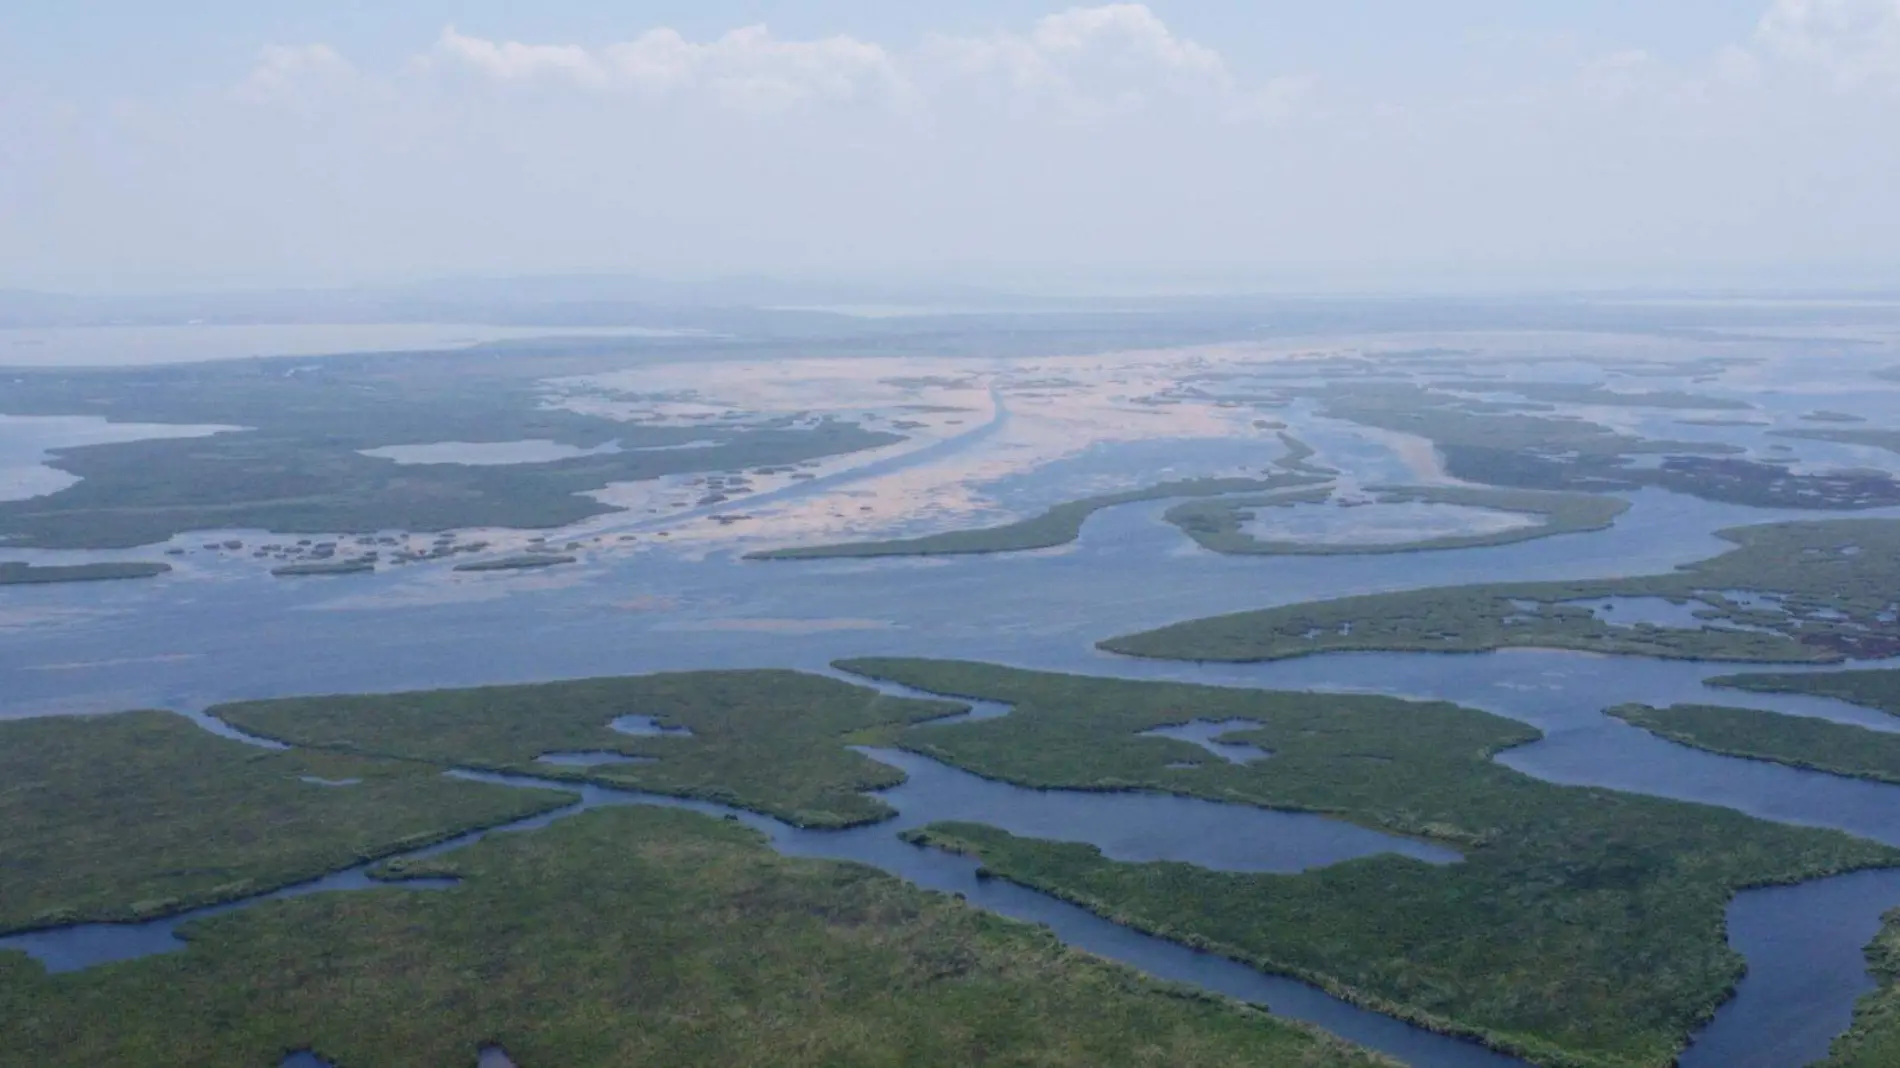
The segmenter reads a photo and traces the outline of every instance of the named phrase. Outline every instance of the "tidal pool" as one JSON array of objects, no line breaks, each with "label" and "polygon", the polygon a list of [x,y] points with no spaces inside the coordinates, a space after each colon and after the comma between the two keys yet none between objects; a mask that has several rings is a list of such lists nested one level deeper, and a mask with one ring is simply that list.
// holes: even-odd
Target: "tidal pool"
[{"label": "tidal pool", "polygon": [[628,714],[615,718],[608,725],[611,730],[627,735],[639,737],[690,737],[694,734],[690,728],[682,726],[669,726],[660,724],[653,715]]},{"label": "tidal pool", "polygon": [[[1678,603],[1664,597],[1613,597],[1559,602],[1563,605],[1589,610],[1598,620],[1615,627],[1632,629],[1643,625],[1666,629],[1747,631],[1761,633],[1776,633],[1765,628],[1755,627],[1722,620],[1700,618],[1696,613],[1710,611],[1709,606],[1693,599]],[[1745,608],[1755,608],[1767,598],[1757,597],[1744,601],[1730,596]],[[1533,613],[1539,608],[1535,602],[1513,602],[1527,606]]]},{"label": "tidal pool", "polygon": [[1160,727],[1141,732],[1141,737],[1160,737],[1189,742],[1230,763],[1245,764],[1264,759],[1272,755],[1267,751],[1249,743],[1220,741],[1227,734],[1262,728],[1263,724],[1253,720],[1235,719],[1220,722],[1196,720],[1183,724]]},{"label": "tidal pool", "polygon": [[1525,514],[1459,505],[1415,501],[1356,505],[1326,504],[1295,504],[1261,507],[1241,525],[1244,532],[1259,540],[1345,546],[1404,544],[1452,536],[1476,536],[1540,526],[1539,518]]}]

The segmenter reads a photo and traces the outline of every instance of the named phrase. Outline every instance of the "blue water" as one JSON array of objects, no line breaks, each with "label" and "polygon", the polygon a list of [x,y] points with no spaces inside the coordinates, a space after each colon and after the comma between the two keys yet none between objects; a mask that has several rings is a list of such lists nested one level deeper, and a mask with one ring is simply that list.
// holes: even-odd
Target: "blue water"
[{"label": "blue water", "polygon": [[610,729],[620,733],[638,737],[690,737],[693,733],[689,727],[662,725],[655,717],[646,715],[623,715],[612,720],[608,725]]}]

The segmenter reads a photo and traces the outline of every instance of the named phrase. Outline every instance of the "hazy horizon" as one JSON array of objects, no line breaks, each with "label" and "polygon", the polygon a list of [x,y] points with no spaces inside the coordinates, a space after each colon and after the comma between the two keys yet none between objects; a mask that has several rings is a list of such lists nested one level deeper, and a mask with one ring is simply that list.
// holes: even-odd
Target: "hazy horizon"
[{"label": "hazy horizon", "polygon": [[959,285],[998,291],[1541,291],[1587,289],[1881,289],[1900,282],[1900,0],[1701,0],[1672,6],[1456,0],[1430,9],[1373,0],[1325,6],[1204,1],[1084,6],[985,0],[948,12],[844,1],[618,5],[562,0],[529,11],[501,3],[404,0],[366,12],[217,2],[161,12],[122,2],[61,5],[28,1],[0,15],[0,289],[76,292],[246,290],[383,284],[441,278],[605,274],[667,279],[753,277]]}]

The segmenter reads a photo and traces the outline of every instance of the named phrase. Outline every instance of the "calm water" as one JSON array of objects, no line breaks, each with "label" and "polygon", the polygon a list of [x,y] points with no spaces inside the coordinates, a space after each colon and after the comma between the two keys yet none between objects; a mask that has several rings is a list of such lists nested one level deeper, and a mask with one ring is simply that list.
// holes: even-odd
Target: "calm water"
[{"label": "calm water", "polygon": [[17,416],[0,414],[0,501],[22,500],[54,493],[78,483],[79,477],[46,464],[54,450],[77,447],[157,439],[200,437],[239,428],[213,425],[118,423],[94,416]]}]

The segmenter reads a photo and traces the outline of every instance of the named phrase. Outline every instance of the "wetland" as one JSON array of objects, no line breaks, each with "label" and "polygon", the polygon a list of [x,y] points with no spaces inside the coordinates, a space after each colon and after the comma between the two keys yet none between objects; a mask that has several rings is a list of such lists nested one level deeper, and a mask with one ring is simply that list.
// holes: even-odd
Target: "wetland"
[{"label": "wetland", "polygon": [[[1781,1068],[1883,1064],[1892,1051],[1900,791],[1884,774],[1897,601],[1890,462],[1876,443],[1781,435],[1821,412],[1872,416],[1893,354],[1873,342],[1819,383],[1801,361],[1839,354],[1825,338],[1431,332],[1242,341],[1094,326],[950,341],[907,323],[803,353],[804,341],[628,339],[432,353],[9,375],[0,411],[216,430],[192,437],[86,444],[32,430],[19,455],[63,474],[0,506],[0,558],[17,570],[126,565],[129,546],[163,548],[164,581],[10,584],[0,598],[9,784],[6,870],[31,874],[0,938],[0,1033],[41,1063],[455,1062],[493,1048],[526,1067],[635,1057],[687,1064],[785,1056],[930,1062],[1417,1064]],[[345,580],[276,581],[271,569],[349,566]],[[1046,1036],[1088,1019],[1101,1043],[1052,1049]],[[463,564],[569,558],[502,579]],[[736,1022],[716,1035],[668,1023],[708,1011]]]}]

